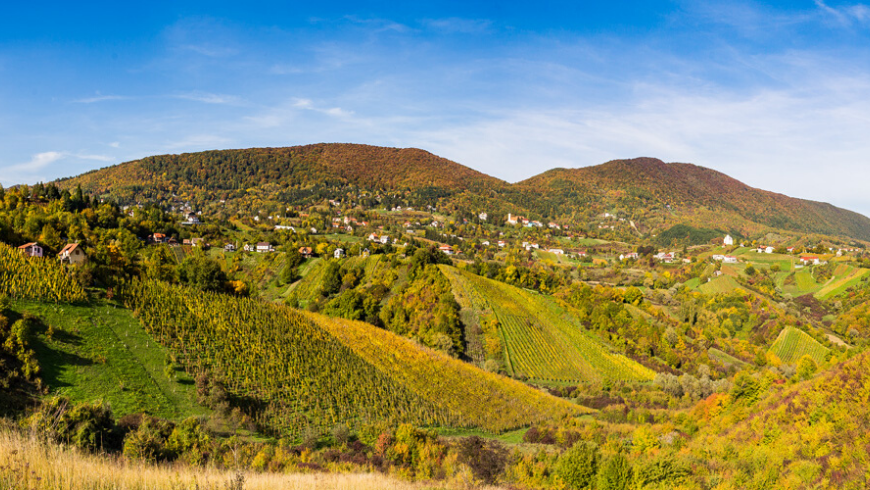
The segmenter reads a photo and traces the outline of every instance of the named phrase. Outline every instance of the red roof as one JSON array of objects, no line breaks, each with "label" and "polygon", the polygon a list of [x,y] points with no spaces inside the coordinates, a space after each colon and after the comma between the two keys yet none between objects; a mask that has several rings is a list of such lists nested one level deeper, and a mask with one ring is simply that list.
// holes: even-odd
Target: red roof
[{"label": "red roof", "polygon": [[39,244],[36,242],[32,242],[23,245],[19,247],[18,248],[22,250],[25,250],[32,247],[32,246],[36,246]]},{"label": "red roof", "polygon": [[61,250],[60,254],[68,253],[72,253],[78,246],[78,243],[71,243],[73,244],[68,244]]}]

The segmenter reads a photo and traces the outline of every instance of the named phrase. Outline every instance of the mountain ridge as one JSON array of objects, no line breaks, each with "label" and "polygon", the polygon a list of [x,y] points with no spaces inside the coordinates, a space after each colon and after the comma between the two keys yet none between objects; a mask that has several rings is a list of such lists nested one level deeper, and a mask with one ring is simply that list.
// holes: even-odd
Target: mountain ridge
[{"label": "mountain ridge", "polygon": [[[719,171],[690,163],[668,163],[648,157],[611,161],[588,167],[551,169],[516,183],[510,183],[421,149],[384,147],[345,143],[320,143],[287,147],[238,149],[153,156],[116,165],[57,181],[61,186],[72,187],[81,184],[86,191],[127,201],[154,199],[161,194],[204,191],[213,193],[242,192],[252,188],[304,189],[349,186],[376,191],[415,192],[423,202],[434,205],[461,195],[463,206],[478,205],[499,213],[525,213],[544,219],[559,219],[591,227],[599,215],[609,213],[640,224],[644,233],[655,234],[679,223],[699,227],[715,224],[719,229],[745,235],[778,230],[850,237],[870,241],[870,218],[827,203],[796,198],[750,186]],[[289,200],[285,191],[283,201]]]}]

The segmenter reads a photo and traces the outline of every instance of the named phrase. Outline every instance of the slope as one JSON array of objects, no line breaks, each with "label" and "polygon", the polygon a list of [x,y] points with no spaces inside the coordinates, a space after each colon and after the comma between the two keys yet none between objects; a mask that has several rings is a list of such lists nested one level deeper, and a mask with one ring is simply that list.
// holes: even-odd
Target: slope
[{"label": "slope", "polygon": [[780,357],[778,358],[786,363],[797,363],[802,356],[808,355],[818,364],[823,363],[827,354],[832,351],[814,339],[808,334],[794,327],[786,327],[780,333],[768,351]]},{"label": "slope", "polygon": [[687,447],[702,461],[706,473],[728,483],[730,488],[865,488],[868,484],[866,453],[870,423],[866,406],[870,393],[870,355],[862,353],[808,380],[785,387],[774,384],[762,377],[741,377],[730,395],[715,395],[698,407],[718,405],[725,409],[703,426]]},{"label": "slope", "polygon": [[614,379],[651,380],[655,373],[620,354],[613,353],[586,332],[569,310],[547,296],[531,293],[509,285],[477,276],[443,264],[440,269],[450,280],[457,292],[456,296],[463,307],[473,309],[482,322],[496,325],[503,346],[506,371],[515,376],[524,376],[534,381],[564,383],[610,380]]},{"label": "slope", "polygon": [[315,144],[304,146],[211,151],[173,155],[153,156],[86,173],[60,182],[65,187],[70,188],[80,184],[84,190],[99,194],[110,192],[128,198],[147,198],[171,192],[180,193],[189,188],[209,191],[227,191],[267,185],[277,185],[281,187],[307,187],[319,185],[351,184],[368,189],[401,189],[440,188],[454,191],[503,186],[504,182],[459,164],[419,149],[409,148],[402,149],[353,144]]},{"label": "slope", "polygon": [[173,420],[181,420],[189,416],[207,415],[210,411],[198,404],[193,379],[172,361],[171,353],[152,339],[128,310],[110,304],[58,305],[35,301],[16,300],[11,305],[15,313],[31,315],[38,319],[42,328],[32,333],[36,338],[34,349],[40,368],[40,377],[49,390],[49,394],[67,396],[74,402],[90,402],[101,399],[109,403],[115,416],[119,417],[133,413],[142,413]]},{"label": "slope", "polygon": [[870,218],[824,203],[793,198],[784,195],[753,188],[720,172],[691,164],[668,163],[652,158],[639,158],[627,160],[616,160],[600,165],[574,169],[553,169],[516,184],[516,188],[545,197],[554,207],[589,206],[601,212],[612,209],[622,209],[630,215],[647,210],[656,210],[672,224],[679,222],[689,222],[699,226],[706,226],[712,222],[725,229],[749,229],[742,220],[778,229],[848,236],[870,240]]},{"label": "slope", "polygon": [[[207,371],[222,380],[235,403],[267,432],[297,434],[306,427],[330,428],[336,424],[384,421],[455,427],[477,427],[496,432],[519,427],[557,416],[581,413],[574,405],[477,369],[368,325],[344,322],[252,300],[199,292],[156,282],[134,282],[125,287],[121,294],[155,339],[176,351],[190,372]],[[492,405],[483,408],[478,401],[487,399]]]}]

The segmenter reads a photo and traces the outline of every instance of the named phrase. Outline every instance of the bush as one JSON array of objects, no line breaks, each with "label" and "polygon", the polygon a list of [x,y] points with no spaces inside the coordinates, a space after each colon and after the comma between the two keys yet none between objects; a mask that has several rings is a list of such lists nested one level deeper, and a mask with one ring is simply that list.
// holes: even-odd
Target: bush
[{"label": "bush", "polygon": [[621,454],[616,454],[606,460],[602,466],[598,477],[597,490],[628,490],[632,479],[632,468],[627,458]]},{"label": "bush", "polygon": [[593,484],[598,470],[598,464],[600,457],[598,448],[595,443],[587,442],[579,442],[571,448],[561,455],[556,466],[556,473],[569,488],[577,489],[581,489],[589,487]]},{"label": "bush", "polygon": [[508,451],[503,445],[496,441],[486,439],[476,436],[472,436],[460,440],[457,447],[460,462],[469,466],[475,477],[487,484],[493,484],[504,471],[508,461]]},{"label": "bush", "polygon": [[143,415],[136,429],[128,434],[124,440],[123,451],[124,456],[130,459],[152,462],[171,460],[176,455],[167,448],[167,440],[173,432],[174,428],[171,423]]},{"label": "bush", "polygon": [[44,403],[39,410],[27,419],[27,423],[48,437],[58,442],[67,443],[84,450],[93,451],[100,449],[115,447],[119,442],[112,413],[109,405],[101,401],[73,405],[67,397],[56,397]]}]

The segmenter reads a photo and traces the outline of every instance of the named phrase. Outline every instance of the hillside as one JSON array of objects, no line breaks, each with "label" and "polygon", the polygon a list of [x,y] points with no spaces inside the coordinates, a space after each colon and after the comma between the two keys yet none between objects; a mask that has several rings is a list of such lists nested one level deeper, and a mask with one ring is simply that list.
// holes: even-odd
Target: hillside
[{"label": "hillside", "polygon": [[717,475],[738,488],[862,488],[867,486],[866,461],[867,432],[870,427],[866,407],[868,397],[870,357],[862,353],[808,380],[786,387],[775,385],[769,388],[770,394],[762,397],[771,382],[761,377],[744,377],[736,381],[730,395],[717,395],[698,407],[716,413],[724,404],[725,410],[703,427],[689,445],[689,449],[703,459],[706,470],[710,475]]},{"label": "hillside", "polygon": [[468,328],[479,333],[482,349],[501,358],[506,371],[512,375],[526,377],[533,381],[548,383],[569,383],[611,380],[649,380],[655,375],[652,371],[622,355],[611,352],[597,340],[587,334],[574,313],[547,296],[536,294],[502,283],[474,275],[443,264],[440,268],[454,286],[454,292],[463,308],[471,311],[469,317],[475,320]]},{"label": "hillside", "polygon": [[297,433],[306,427],[330,428],[339,423],[390,421],[432,426],[475,427],[498,432],[581,412],[580,408],[506,378],[483,371],[368,324],[344,321],[251,300],[209,293],[153,282],[142,282],[128,285],[121,294],[155,339],[178,354],[181,362],[190,373],[206,373],[225,386],[231,400],[265,431],[272,433]]},{"label": "hillside", "polygon": [[407,189],[438,188],[456,191],[468,188],[479,189],[502,186],[504,182],[459,164],[419,149],[410,148],[398,149],[355,144],[314,144],[304,146],[212,151],[174,155],[153,156],[94,171],[63,181],[66,186],[81,185],[87,191],[100,194],[110,192],[127,196],[146,197],[153,196],[152,189],[178,191],[187,188],[209,191],[228,191],[268,185],[283,187],[308,187],[318,185],[351,184],[366,189]]},{"label": "hillside", "polygon": [[[344,198],[359,205],[366,193],[378,194],[371,203],[383,203],[381,192],[394,192],[389,201],[397,205],[422,207],[429,205],[461,210],[472,215],[483,210],[498,214],[521,213],[537,219],[559,219],[589,229],[606,227],[623,237],[662,234],[659,241],[701,243],[727,232],[743,237],[778,230],[800,233],[814,233],[870,240],[870,218],[824,203],[804,200],[753,188],[722,173],[692,164],[667,163],[651,158],[612,161],[601,165],[571,169],[554,169],[513,185],[420,149],[389,148],[355,144],[318,144],[281,148],[259,148],[152,156],[61,180],[57,184],[70,190],[80,184],[85,192],[115,198],[125,203],[167,200],[170,195],[198,202],[200,207],[218,200],[240,200],[238,210],[249,210],[250,206],[268,203],[297,204]],[[600,223],[603,212],[624,220],[613,223]]]},{"label": "hillside", "polygon": [[618,210],[636,218],[642,210],[653,210],[669,224],[688,223],[698,226],[712,226],[720,231],[747,234],[753,230],[749,222],[783,230],[848,236],[861,239],[870,239],[870,219],[859,214],[824,203],[798,199],[751,187],[718,171],[690,164],[678,163],[665,163],[655,158],[638,158],[627,160],[615,160],[601,165],[572,169],[553,169],[516,184],[515,187],[525,192],[537,194],[557,208],[589,206],[602,212]]}]

